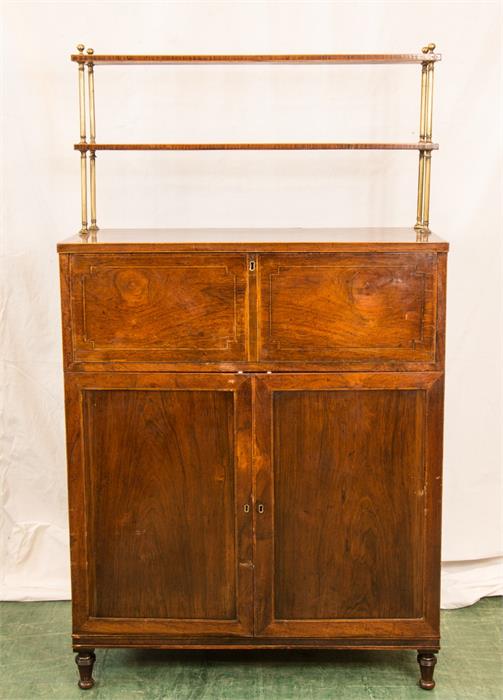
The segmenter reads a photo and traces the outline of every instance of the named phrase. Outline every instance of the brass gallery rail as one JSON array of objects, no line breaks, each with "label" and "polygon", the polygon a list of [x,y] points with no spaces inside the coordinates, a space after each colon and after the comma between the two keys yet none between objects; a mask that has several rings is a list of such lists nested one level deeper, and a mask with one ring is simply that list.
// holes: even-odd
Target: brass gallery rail
[{"label": "brass gallery rail", "polygon": [[[92,231],[98,231],[96,209],[96,151],[203,151],[228,150],[418,150],[419,156],[416,230],[419,238],[428,236],[430,232],[429,224],[431,152],[438,149],[438,144],[432,143],[432,115],[434,63],[441,59],[441,54],[434,54],[435,44],[427,44],[419,54],[376,54],[254,55],[96,55],[90,47],[84,55],[84,46],[80,43],[77,47],[79,53],[71,55],[71,60],[78,64],[79,78],[80,142],[73,147],[81,153],[81,188],[82,220],[81,235],[86,236]],[[380,64],[421,64],[421,85],[419,141],[412,143],[203,143],[170,143],[154,144],[96,143],[95,101],[94,96],[94,65],[137,65],[256,64],[269,64],[311,65]],[[86,64],[88,69],[89,128],[89,143],[86,136],[86,101],[85,70]],[[90,225],[88,227],[87,167],[89,151],[89,164]]]}]

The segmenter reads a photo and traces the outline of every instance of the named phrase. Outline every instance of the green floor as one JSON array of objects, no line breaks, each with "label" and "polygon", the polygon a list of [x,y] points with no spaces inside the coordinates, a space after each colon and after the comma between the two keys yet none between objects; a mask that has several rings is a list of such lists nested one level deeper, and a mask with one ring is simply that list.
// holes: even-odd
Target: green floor
[{"label": "green floor", "polygon": [[0,697],[6,700],[59,699],[101,700],[105,699],[196,700],[254,699],[267,700],[328,700],[429,698],[439,700],[501,700],[503,696],[503,652],[502,648],[503,610],[501,598],[488,598],[471,607],[442,613],[443,646],[435,672],[437,687],[430,695],[417,686],[418,671],[414,652],[332,652],[328,651],[226,652],[181,652],[126,650],[98,650],[95,671],[96,686],[88,692],[76,688],[77,674],[70,645],[70,604],[66,602],[24,603],[0,603],[2,635]]}]

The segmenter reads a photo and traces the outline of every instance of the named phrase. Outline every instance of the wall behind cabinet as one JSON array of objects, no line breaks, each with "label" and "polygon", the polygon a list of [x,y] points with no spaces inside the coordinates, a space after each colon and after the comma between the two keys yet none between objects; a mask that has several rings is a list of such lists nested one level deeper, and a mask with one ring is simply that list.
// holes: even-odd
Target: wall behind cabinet
[{"label": "wall behind cabinet", "polygon": [[[3,2],[3,85],[2,131],[4,293],[2,297],[5,417],[3,427],[3,599],[68,598],[69,580],[63,409],[56,241],[75,233],[79,224],[79,167],[72,145],[78,138],[77,78],[68,55],[80,41],[103,52],[309,52],[412,51],[433,40],[446,58],[437,69],[433,135],[442,148],[433,158],[431,217],[435,231],[452,243],[449,261],[443,559],[463,562],[445,567],[444,605],[468,604],[481,595],[503,591],[496,564],[502,552],[500,445],[500,292],[501,182],[498,93],[500,85],[500,7],[494,2],[418,2],[174,2],[166,3],[40,2]],[[419,73],[415,68],[239,67],[96,69],[98,135],[113,140],[206,140],[370,139],[417,138]],[[101,226],[261,226],[402,225],[414,222],[417,159],[410,153],[263,153],[101,154],[98,159],[98,207]]]}]

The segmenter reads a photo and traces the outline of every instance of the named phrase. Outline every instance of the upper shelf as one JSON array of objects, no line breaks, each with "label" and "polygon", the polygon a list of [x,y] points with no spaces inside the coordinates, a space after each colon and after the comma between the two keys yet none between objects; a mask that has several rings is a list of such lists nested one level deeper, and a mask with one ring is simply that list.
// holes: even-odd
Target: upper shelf
[{"label": "upper shelf", "polygon": [[82,143],[74,144],[74,149],[83,152],[92,151],[149,151],[153,150],[166,151],[190,151],[219,150],[411,150],[428,151],[437,150],[439,146],[434,142],[424,142],[402,143],[324,143],[319,142],[309,143],[178,143],[146,144],[132,144],[118,143],[112,144]]},{"label": "upper shelf", "polygon": [[260,63],[283,64],[395,64],[416,64],[429,63],[441,60],[441,54],[428,53],[410,54],[310,54],[250,55],[105,55],[95,54],[91,56],[80,53],[71,55],[72,61],[85,64],[90,61],[94,64],[114,65],[125,64],[253,64]]}]

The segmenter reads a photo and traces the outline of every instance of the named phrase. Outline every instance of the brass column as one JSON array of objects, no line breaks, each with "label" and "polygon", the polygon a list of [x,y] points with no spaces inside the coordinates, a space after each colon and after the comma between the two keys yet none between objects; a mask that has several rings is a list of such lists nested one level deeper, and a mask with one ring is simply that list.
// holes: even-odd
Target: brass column
[{"label": "brass column", "polygon": [[[418,230],[422,228],[423,214],[423,195],[424,173],[424,151],[420,149],[419,154],[418,187],[417,200],[417,217],[414,229]],[[424,141],[425,137],[426,107],[427,66],[427,63],[422,63],[421,84],[421,96],[420,119],[420,133],[419,138],[420,142]]]},{"label": "brass column", "polygon": [[[88,67],[89,114],[90,132],[90,145],[96,144],[95,106],[94,91],[94,67],[92,57],[94,50],[88,47],[87,52],[89,59],[87,63]],[[91,223],[88,230],[96,232],[98,230],[96,208],[96,153],[91,148],[90,153],[90,215]]]},{"label": "brass column", "polygon": [[[418,233],[418,237],[426,236],[430,233],[429,222],[431,164],[431,150],[421,149],[419,155],[418,189],[417,204],[417,214],[416,223],[414,227]],[[420,139],[420,143],[432,144],[432,124],[433,90],[434,61],[422,62],[421,85]],[[432,43],[422,49],[423,54],[433,53],[436,45]]]},{"label": "brass column", "polygon": [[[426,113],[425,136],[425,142],[432,143],[432,123],[433,101],[434,67],[434,62],[428,63],[427,80],[427,100]],[[429,232],[429,217],[430,195],[431,154],[429,150],[425,155],[424,195],[423,222],[424,230]],[[426,49],[431,52],[435,49],[435,45],[430,43]]]},{"label": "brass column", "polygon": [[[87,204],[87,149],[81,149],[81,192],[82,226],[79,232],[82,236],[88,235]],[[87,145],[86,138],[86,125],[85,102],[85,77],[84,73],[85,67],[84,62],[79,62],[78,67],[79,89],[80,136],[80,144]],[[83,54],[85,46],[80,43],[77,47],[79,54]]]}]

